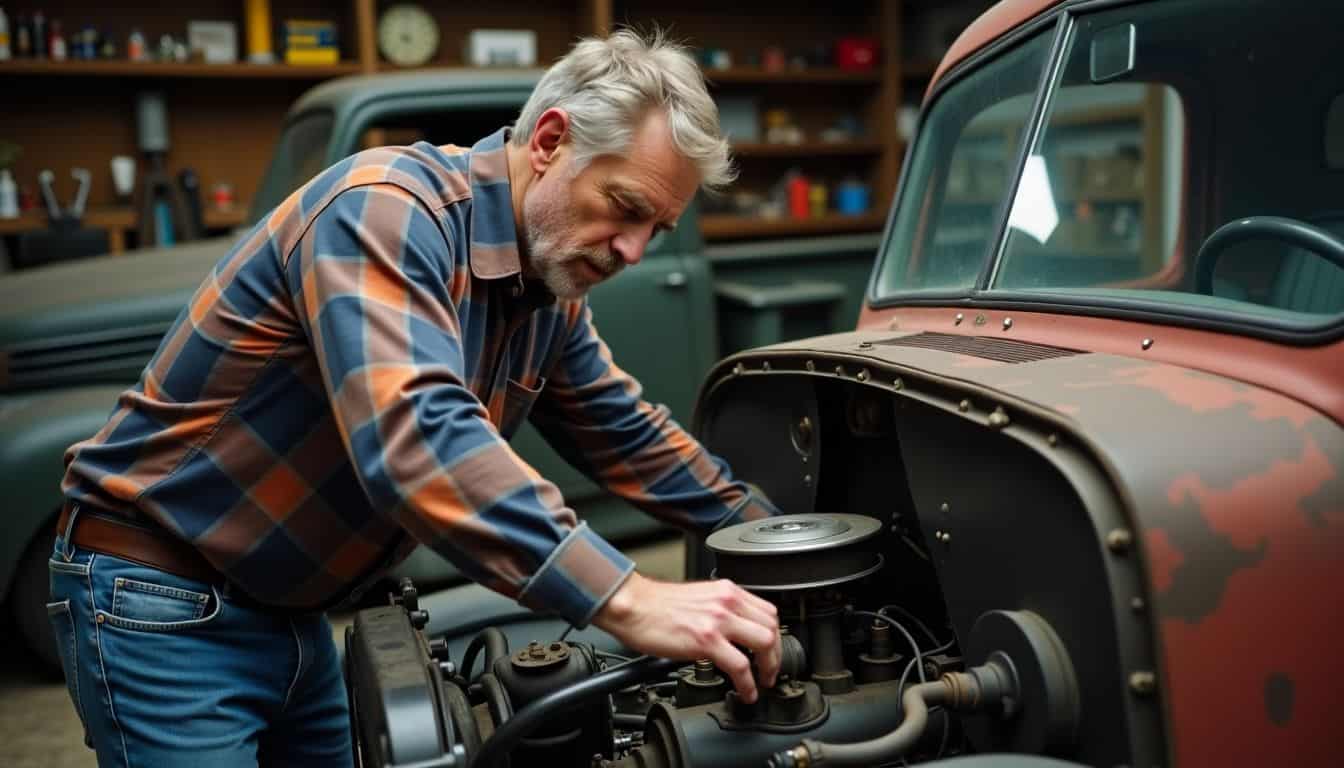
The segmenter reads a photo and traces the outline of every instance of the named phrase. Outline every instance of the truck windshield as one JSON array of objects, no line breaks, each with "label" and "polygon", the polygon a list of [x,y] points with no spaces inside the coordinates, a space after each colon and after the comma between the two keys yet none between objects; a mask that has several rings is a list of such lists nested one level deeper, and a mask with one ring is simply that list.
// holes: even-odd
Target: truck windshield
[{"label": "truck windshield", "polygon": [[[1160,0],[1072,16],[1056,67],[1044,76],[1053,27],[978,64],[943,90],[926,113],[874,284],[876,303],[934,296],[1119,307],[1301,329],[1338,323],[1344,301],[1344,69],[1337,64],[1336,30],[1344,27],[1344,4],[1299,0]],[[1032,109],[1044,110],[1036,131]]]}]

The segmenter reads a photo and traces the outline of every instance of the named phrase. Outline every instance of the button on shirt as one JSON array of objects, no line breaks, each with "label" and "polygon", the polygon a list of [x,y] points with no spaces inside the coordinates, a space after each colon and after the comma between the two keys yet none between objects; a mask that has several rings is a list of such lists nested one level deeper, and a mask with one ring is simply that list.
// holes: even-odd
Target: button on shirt
[{"label": "button on shirt", "polygon": [[313,606],[340,595],[424,542],[484,585],[583,626],[632,570],[634,564],[576,518],[557,490],[506,444],[527,416],[562,455],[607,489],[666,522],[702,532],[775,513],[670,418],[667,408],[643,401],[638,383],[616,366],[594,327],[587,299],[559,301],[521,274],[502,129],[468,149],[425,144],[363,151],[330,168],[287,199],[215,266],[162,342],[136,386],[122,394],[109,421],[97,435],[67,451],[66,496],[117,511],[137,510],[196,546],[233,583],[261,602],[279,606]]}]

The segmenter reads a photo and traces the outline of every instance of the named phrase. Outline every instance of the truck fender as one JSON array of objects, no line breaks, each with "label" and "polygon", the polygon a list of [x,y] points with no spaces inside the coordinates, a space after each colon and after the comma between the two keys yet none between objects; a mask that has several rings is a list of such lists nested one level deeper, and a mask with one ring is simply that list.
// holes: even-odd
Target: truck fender
[{"label": "truck fender", "polygon": [[54,392],[15,395],[0,400],[0,477],[7,478],[5,512],[0,526],[0,594],[7,598],[18,565],[28,544],[44,525],[49,524],[62,499],[60,485],[64,470],[63,455],[70,446],[93,435],[106,423],[120,393],[126,388],[122,385],[102,385],[61,389]]}]

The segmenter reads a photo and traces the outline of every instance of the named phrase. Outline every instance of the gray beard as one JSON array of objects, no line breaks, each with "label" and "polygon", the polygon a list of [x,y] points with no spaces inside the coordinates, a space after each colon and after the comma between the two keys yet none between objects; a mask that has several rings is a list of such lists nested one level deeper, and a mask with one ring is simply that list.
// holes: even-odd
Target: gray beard
[{"label": "gray beard", "polygon": [[562,208],[551,200],[535,199],[525,206],[526,245],[531,269],[549,291],[559,299],[569,300],[582,298],[592,286],[577,275],[578,260],[583,259],[597,266],[608,276],[615,274],[621,267],[620,259],[608,250],[593,248],[575,248],[563,251],[560,242],[569,228],[560,221]]}]

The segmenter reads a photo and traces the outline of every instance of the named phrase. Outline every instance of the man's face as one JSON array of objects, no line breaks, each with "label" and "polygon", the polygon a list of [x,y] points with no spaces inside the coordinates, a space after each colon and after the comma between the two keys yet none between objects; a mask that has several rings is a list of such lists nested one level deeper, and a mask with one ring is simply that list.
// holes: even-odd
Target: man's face
[{"label": "man's face", "polygon": [[698,169],[674,149],[664,113],[653,110],[637,129],[625,157],[599,156],[576,174],[571,145],[564,143],[557,149],[555,159],[525,197],[523,212],[528,274],[541,279],[551,293],[562,299],[579,298],[595,285],[640,260],[648,243],[659,230],[672,228],[700,184]]}]

